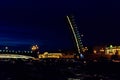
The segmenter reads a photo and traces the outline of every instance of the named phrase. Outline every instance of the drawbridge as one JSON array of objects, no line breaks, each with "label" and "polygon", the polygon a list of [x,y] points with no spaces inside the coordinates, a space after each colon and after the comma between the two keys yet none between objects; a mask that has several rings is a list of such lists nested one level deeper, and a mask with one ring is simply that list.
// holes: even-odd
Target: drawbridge
[{"label": "drawbridge", "polygon": [[74,55],[79,55],[79,57],[82,57],[83,50],[84,48],[82,43],[81,36],[79,32],[78,28],[75,22],[74,16],[67,16],[67,19],[69,23],[71,29],[76,43],[77,52],[78,53]]}]

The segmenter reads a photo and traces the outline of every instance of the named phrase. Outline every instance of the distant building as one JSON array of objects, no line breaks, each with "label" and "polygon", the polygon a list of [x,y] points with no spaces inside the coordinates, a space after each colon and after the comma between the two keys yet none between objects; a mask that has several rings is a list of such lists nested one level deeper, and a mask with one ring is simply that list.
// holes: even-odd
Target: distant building
[{"label": "distant building", "polygon": [[115,55],[117,52],[119,56],[120,54],[120,46],[114,46],[110,45],[109,47],[106,47],[106,53],[105,51],[106,55],[110,54],[108,55]]},{"label": "distant building", "polygon": [[120,54],[120,46],[115,46],[109,45],[111,46],[97,46],[93,48],[93,52],[94,54],[98,54],[111,55],[115,55],[117,52],[119,56]]},{"label": "distant building", "polygon": [[50,53],[46,52],[42,54],[38,54],[40,55],[37,57],[42,58],[61,58],[62,57],[62,53]]},{"label": "distant building", "polygon": [[41,58],[74,58],[74,53],[68,53],[70,54],[66,53],[52,53],[44,52],[43,54],[39,54],[38,57]]},{"label": "distant building", "polygon": [[105,54],[105,52],[106,46],[97,46],[93,48],[93,53],[96,54]]}]

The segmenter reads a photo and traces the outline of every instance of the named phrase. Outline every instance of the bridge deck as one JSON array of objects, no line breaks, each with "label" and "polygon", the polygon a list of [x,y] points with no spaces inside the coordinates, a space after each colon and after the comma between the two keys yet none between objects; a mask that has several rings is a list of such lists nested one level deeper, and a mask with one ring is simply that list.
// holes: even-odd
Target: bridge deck
[{"label": "bridge deck", "polygon": [[23,55],[15,54],[0,54],[0,58],[23,58],[28,59],[33,58],[35,57]]}]

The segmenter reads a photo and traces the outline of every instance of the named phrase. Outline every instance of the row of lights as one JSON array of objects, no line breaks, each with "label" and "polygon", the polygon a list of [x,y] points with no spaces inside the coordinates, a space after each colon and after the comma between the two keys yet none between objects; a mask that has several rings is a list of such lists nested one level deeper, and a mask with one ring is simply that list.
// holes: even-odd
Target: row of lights
[{"label": "row of lights", "polygon": [[9,50],[0,50],[0,52],[7,52],[18,53],[33,53],[33,51],[19,51],[11,50],[13,51]]},{"label": "row of lights", "polygon": [[33,51],[18,51],[12,50],[12,51],[7,49],[9,48],[7,46],[6,45],[5,50],[0,50],[0,52],[6,52],[19,53],[34,53],[32,52],[39,49],[40,48],[36,45],[32,46],[31,50]]}]

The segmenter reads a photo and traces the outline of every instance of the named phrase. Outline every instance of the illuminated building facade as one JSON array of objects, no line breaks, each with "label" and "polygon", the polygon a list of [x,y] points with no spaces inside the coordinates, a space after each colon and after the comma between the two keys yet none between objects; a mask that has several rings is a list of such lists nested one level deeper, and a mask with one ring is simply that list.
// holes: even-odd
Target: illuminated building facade
[{"label": "illuminated building facade", "polygon": [[120,54],[120,46],[114,46],[110,45],[109,47],[106,47],[106,52],[104,53],[111,55],[115,55],[117,53],[119,56]]},{"label": "illuminated building facade", "polygon": [[39,56],[37,57],[42,58],[61,58],[62,57],[62,53],[50,53],[46,52],[43,54],[39,54]]},{"label": "illuminated building facade", "polygon": [[106,47],[108,46],[102,46],[94,47],[93,52],[94,54],[98,54],[109,55],[115,55],[117,53],[119,56],[120,54],[120,46],[115,46],[109,45],[111,46]]},{"label": "illuminated building facade", "polygon": [[52,53],[44,52],[43,54],[39,54],[38,57],[41,58],[74,58],[75,57],[74,54],[76,54],[72,52],[70,53]]}]

